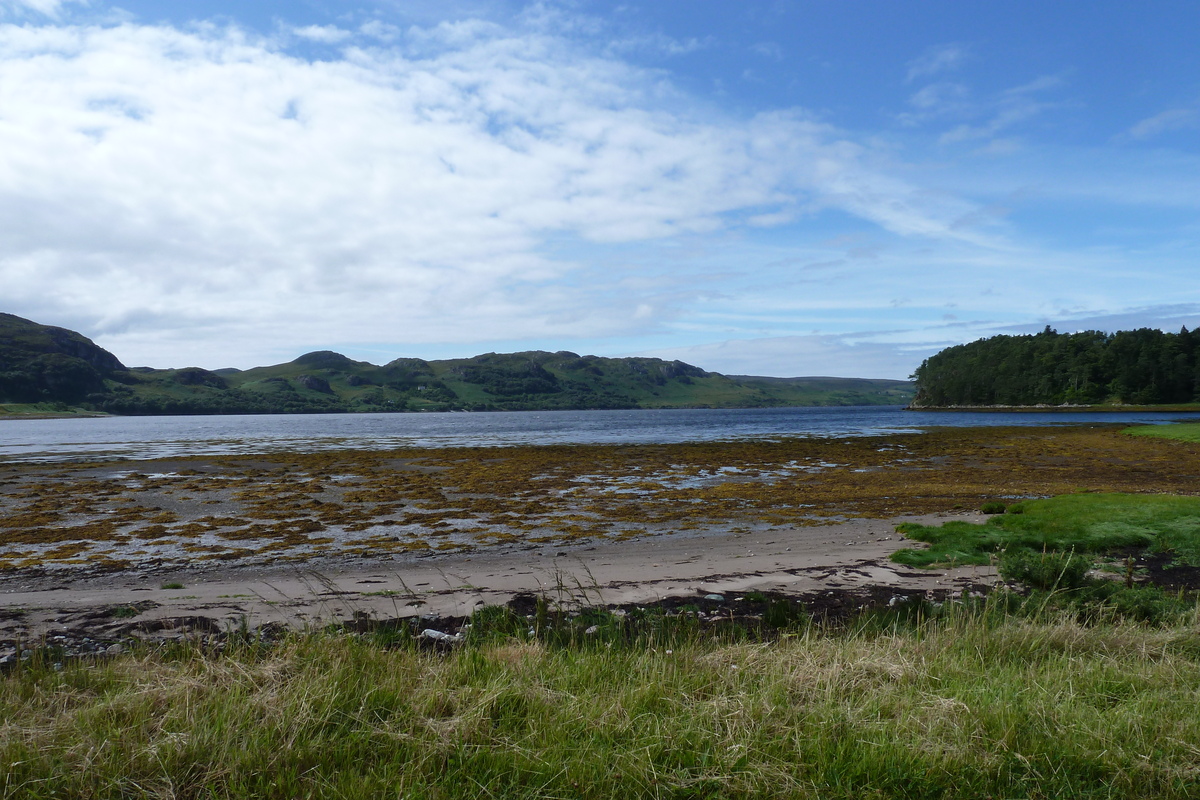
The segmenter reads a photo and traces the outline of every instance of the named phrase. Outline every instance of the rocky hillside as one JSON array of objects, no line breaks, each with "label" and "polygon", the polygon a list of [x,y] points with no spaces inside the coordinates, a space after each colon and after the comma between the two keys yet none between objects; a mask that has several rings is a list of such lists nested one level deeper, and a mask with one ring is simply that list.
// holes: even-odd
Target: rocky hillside
[{"label": "rocky hillside", "polygon": [[0,403],[55,403],[118,414],[290,413],[378,411],[589,409],[905,404],[912,398],[911,384],[901,381],[829,378],[763,378],[719,375],[682,362],[647,358],[604,358],[565,351],[478,355],[472,358],[432,361],[404,357],[381,366],[351,359],[331,351],[311,352],[285,364],[242,370],[125,368],[117,358],[77,333],[40,325],[11,315],[0,315]]},{"label": "rocky hillside", "polygon": [[119,359],[80,334],[63,328],[42,325],[13,315],[0,313],[0,399],[9,402],[31,403],[45,401],[79,404],[85,402],[90,395],[107,393],[107,382],[126,369]]}]

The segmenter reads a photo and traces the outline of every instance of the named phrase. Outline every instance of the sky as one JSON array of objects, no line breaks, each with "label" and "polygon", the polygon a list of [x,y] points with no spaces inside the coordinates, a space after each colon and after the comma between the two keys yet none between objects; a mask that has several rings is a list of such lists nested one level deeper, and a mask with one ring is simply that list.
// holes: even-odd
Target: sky
[{"label": "sky", "polygon": [[380,365],[398,357],[447,358],[529,349],[678,359],[726,374],[903,378],[941,348],[997,334],[1200,326],[1200,5],[1194,1],[688,0],[257,0],[0,0],[0,311],[81,331],[131,366],[241,368],[282,362],[321,348]]}]

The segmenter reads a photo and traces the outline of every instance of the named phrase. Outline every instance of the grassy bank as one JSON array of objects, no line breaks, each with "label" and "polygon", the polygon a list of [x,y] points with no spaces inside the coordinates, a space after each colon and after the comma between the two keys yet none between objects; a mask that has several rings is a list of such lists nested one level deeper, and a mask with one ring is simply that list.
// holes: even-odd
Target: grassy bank
[{"label": "grassy bank", "polygon": [[109,416],[105,414],[57,402],[44,402],[40,403],[0,403],[0,420],[7,419],[44,419]]},{"label": "grassy bank", "polygon": [[1165,425],[1152,425],[1140,426],[1127,429],[1123,432],[1134,436],[1167,439],[1189,442],[1200,442],[1200,423],[1176,423]]},{"label": "grassy bank", "polygon": [[219,656],[191,647],[55,668],[37,660],[0,680],[0,795],[7,797],[430,797],[554,797],[705,798],[730,797],[1022,797],[1185,798],[1200,794],[1200,717],[1193,712],[1200,685],[1200,638],[1195,617],[1161,629],[1116,622],[1086,626],[1057,615],[1004,616],[993,607],[947,610],[936,620],[825,632],[809,628],[766,644],[746,644],[654,630],[631,640],[557,645],[517,636],[484,636],[442,655],[373,636],[307,634],[269,648],[246,645]]},{"label": "grassy bank", "polygon": [[984,524],[956,520],[933,526],[906,523],[897,527],[907,538],[928,544],[925,549],[905,548],[891,555],[894,562],[919,567],[996,564],[1003,580],[1040,592],[1046,606],[1068,610],[1085,618],[1115,610],[1125,617],[1151,622],[1169,621],[1194,606],[1197,588],[1200,584],[1200,497],[1168,495],[1096,494],[1084,493],[1010,504],[990,502],[983,508],[994,515]]},{"label": "grassy bank", "polygon": [[1068,552],[1127,557],[1133,550],[1169,553],[1186,566],[1200,566],[1200,497],[1170,495],[1096,494],[1082,493],[1010,504],[995,503],[985,509],[998,512],[985,525],[957,520],[934,526],[904,524],[897,527],[907,538],[929,543],[928,549],[899,551],[892,560],[914,566],[987,564],[1001,554],[1021,550]]}]

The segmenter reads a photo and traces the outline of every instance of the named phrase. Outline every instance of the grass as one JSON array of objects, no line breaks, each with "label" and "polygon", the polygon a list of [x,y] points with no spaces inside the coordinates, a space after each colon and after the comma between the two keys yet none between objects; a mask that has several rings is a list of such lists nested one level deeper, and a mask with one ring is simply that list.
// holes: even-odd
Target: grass
[{"label": "grass", "polygon": [[54,669],[37,658],[0,681],[0,797],[344,798],[373,797],[450,798],[992,797],[1183,798],[1200,794],[1200,718],[1193,711],[1200,680],[1200,639],[1194,618],[1174,627],[1156,629],[1119,622],[1088,626],[1050,614],[1030,619],[996,614],[991,606],[973,612],[962,608],[916,624],[805,631],[770,643],[750,644],[690,635],[668,639],[660,631],[608,643],[559,645],[498,631],[441,655],[371,635],[298,634],[273,647],[245,645],[219,655],[191,645]]},{"label": "grass", "polygon": [[907,523],[897,528],[908,538],[930,544],[928,550],[901,549],[891,557],[895,562],[922,567],[945,565],[987,565],[996,559],[998,553],[1018,549],[1099,554],[1124,552],[1133,549],[1150,549],[1173,552],[1181,563],[1200,567],[1200,498],[1173,495],[1095,494],[1081,493],[1025,502],[1008,507],[1008,513],[997,515],[982,524],[955,520],[936,527]]},{"label": "grass", "polygon": [[1176,423],[1164,425],[1151,425],[1139,426],[1125,429],[1124,433],[1134,436],[1170,439],[1188,442],[1200,442],[1200,423]]},{"label": "grass", "polygon": [[0,403],[0,417],[6,416],[23,417],[68,417],[81,415],[86,416],[100,416],[96,412],[58,402],[41,402],[39,403]]}]

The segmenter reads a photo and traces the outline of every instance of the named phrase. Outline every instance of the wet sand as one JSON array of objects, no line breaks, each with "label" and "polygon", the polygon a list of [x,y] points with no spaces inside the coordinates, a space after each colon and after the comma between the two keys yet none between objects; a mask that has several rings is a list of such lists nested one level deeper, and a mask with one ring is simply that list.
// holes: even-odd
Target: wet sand
[{"label": "wet sand", "polygon": [[[827,591],[852,594],[862,587],[888,587],[904,593],[971,590],[997,580],[993,569],[915,570],[891,563],[887,556],[904,544],[894,525],[904,521],[936,522],[952,515],[924,515],[882,520],[857,520],[824,526],[699,535],[665,535],[576,547],[542,547],[504,552],[484,552],[387,561],[310,563],[299,567],[235,567],[145,575],[127,574],[30,582],[0,594],[5,613],[0,622],[0,642],[33,641],[68,632],[74,636],[86,631],[103,640],[136,631],[140,638],[172,638],[280,623],[293,627],[312,627],[362,617],[385,619],[413,616],[461,617],[484,605],[504,604],[520,593],[534,593],[566,608],[653,602],[672,597],[699,597],[761,591],[799,596]],[[119,607],[137,608],[136,622],[111,613]]]}]

